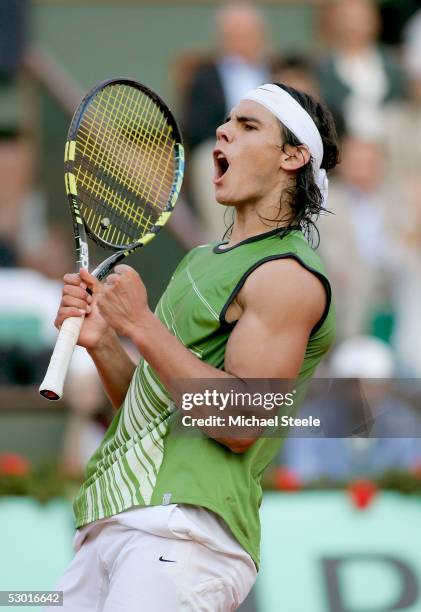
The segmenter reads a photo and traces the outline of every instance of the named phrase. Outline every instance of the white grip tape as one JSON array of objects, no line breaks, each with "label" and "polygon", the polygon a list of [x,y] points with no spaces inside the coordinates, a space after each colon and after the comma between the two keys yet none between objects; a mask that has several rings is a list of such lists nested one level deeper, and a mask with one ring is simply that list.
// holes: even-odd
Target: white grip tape
[{"label": "white grip tape", "polygon": [[[80,331],[84,320],[84,316],[72,317],[65,319],[61,327],[49,365],[44,379],[39,389],[40,393],[48,399],[59,399],[62,397],[64,384],[74,349],[79,337]],[[49,391],[51,394],[50,398],[48,395]]]}]

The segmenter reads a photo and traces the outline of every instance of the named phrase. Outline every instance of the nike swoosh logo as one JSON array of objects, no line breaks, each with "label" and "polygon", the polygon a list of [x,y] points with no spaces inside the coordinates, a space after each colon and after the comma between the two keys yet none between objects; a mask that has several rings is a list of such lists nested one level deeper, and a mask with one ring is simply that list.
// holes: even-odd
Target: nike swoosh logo
[{"label": "nike swoosh logo", "polygon": [[160,556],[159,559],[159,561],[166,562],[176,562],[175,560],[171,560],[163,558],[163,556]]}]

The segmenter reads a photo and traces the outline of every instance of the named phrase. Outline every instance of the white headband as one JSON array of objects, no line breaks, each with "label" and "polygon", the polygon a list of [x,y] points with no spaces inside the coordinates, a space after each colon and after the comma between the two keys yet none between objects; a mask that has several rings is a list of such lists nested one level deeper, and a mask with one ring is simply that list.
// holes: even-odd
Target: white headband
[{"label": "white headband", "polygon": [[318,128],[310,116],[300,104],[288,93],[279,86],[272,84],[264,84],[255,89],[248,92],[242,99],[252,100],[265,107],[275,115],[282,123],[286,127],[299,139],[301,143],[307,146],[312,158],[314,176],[316,183],[320,190],[323,198],[324,204],[326,204],[328,192],[328,180],[326,172],[321,166],[323,159],[323,143]]}]

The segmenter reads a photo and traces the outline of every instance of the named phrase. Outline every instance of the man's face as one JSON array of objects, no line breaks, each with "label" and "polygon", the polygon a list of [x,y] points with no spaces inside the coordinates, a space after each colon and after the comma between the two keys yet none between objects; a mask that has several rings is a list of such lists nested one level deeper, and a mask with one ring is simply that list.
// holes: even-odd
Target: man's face
[{"label": "man's face", "polygon": [[280,169],[281,151],[281,130],[279,122],[272,113],[259,104],[248,100],[243,100],[232,110],[226,122],[217,129],[217,140],[214,155],[215,172],[214,176],[215,194],[216,199],[220,204],[237,206],[256,203],[267,197],[273,192],[273,200],[279,197],[281,192],[282,170]]}]

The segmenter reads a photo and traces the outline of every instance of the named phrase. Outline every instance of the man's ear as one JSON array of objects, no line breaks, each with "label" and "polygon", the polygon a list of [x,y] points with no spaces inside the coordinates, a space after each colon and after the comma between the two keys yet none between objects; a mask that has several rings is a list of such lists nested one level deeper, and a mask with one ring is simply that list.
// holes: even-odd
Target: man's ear
[{"label": "man's ear", "polygon": [[290,144],[285,144],[282,148],[280,156],[280,167],[285,171],[295,171],[310,162],[311,155],[306,145],[294,146]]}]

